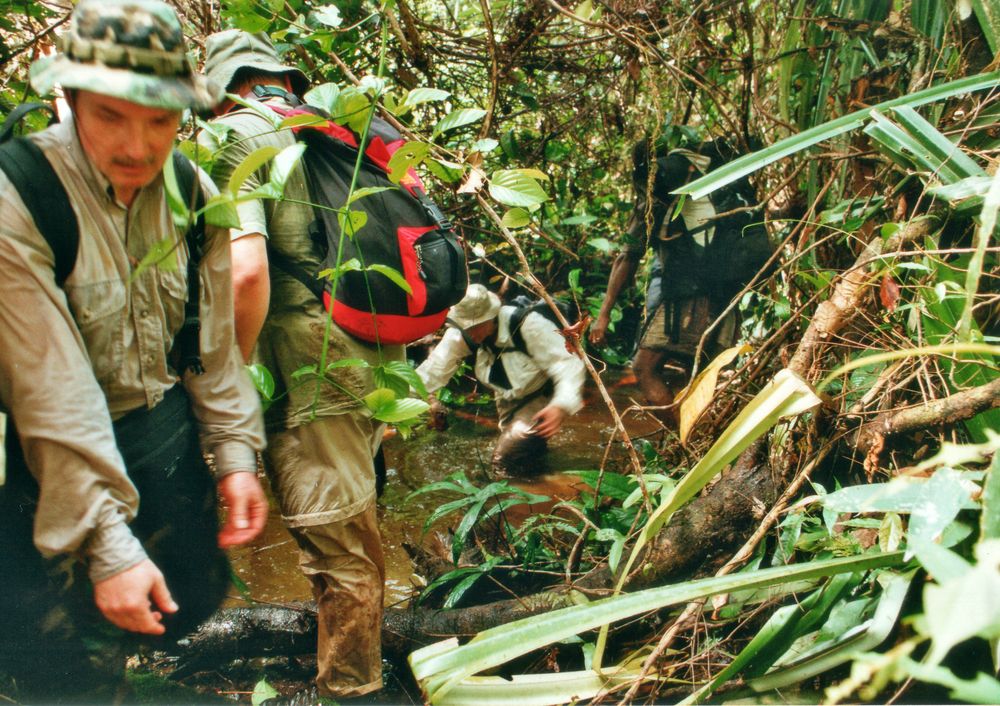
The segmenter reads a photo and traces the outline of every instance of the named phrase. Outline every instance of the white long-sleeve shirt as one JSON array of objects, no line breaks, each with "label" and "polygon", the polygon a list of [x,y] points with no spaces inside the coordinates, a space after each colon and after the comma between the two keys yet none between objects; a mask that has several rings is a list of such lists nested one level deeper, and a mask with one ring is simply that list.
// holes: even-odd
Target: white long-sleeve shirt
[{"label": "white long-sleeve shirt", "polygon": [[[550,380],[554,383],[554,392],[550,402],[569,414],[575,414],[582,406],[582,391],[585,380],[585,367],[583,361],[566,349],[565,341],[554,323],[538,312],[530,312],[522,319],[521,330],[527,354],[515,349],[510,329],[510,318],[517,308],[510,306],[500,308],[495,345],[481,345],[476,352],[475,371],[478,380],[489,387],[498,401],[507,401],[521,399],[540,389]],[[416,371],[431,394],[447,384],[464,358],[472,352],[465,342],[460,330],[449,326],[441,340]],[[502,387],[490,382],[490,373],[498,357],[511,387]]]}]

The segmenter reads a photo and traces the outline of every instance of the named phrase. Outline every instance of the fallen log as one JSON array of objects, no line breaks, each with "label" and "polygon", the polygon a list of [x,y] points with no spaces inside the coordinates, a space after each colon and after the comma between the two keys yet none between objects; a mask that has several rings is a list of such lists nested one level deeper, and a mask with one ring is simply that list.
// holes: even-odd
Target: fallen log
[{"label": "fallen log", "polygon": [[[214,669],[238,660],[274,655],[288,656],[314,653],[316,649],[316,608],[313,602],[286,606],[260,605],[219,610],[190,635],[164,650],[175,659],[174,678],[182,678],[203,670]],[[450,610],[423,608],[388,609],[383,617],[382,636],[383,652],[387,657],[396,656],[403,658],[413,649],[450,637],[469,637],[490,627],[575,604],[579,600],[569,588],[484,605]]]},{"label": "fallen log", "polygon": [[959,392],[940,399],[931,401],[921,406],[897,411],[888,411],[881,414],[874,420],[861,426],[856,433],[854,445],[861,452],[867,454],[887,437],[904,433],[952,424],[969,419],[987,410],[1000,407],[1000,377],[987,384]]}]

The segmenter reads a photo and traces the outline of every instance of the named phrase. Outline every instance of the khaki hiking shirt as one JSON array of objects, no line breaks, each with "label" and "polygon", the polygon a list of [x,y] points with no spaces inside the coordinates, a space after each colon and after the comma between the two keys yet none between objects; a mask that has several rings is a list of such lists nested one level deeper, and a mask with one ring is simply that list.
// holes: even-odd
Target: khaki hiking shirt
[{"label": "khaki hiking shirt", "polygon": [[[586,373],[583,361],[565,348],[565,340],[553,322],[538,312],[527,313],[522,322],[521,329],[527,354],[515,349],[509,326],[510,315],[517,309],[511,306],[502,306],[499,313],[495,348],[484,344],[477,349],[474,367],[477,379],[491,389],[497,401],[509,402],[522,399],[544,387],[549,380],[553,382],[554,390],[550,403],[560,408],[568,414],[575,414],[582,406],[582,394]],[[459,329],[448,325],[442,338],[417,370],[429,393],[433,393],[447,384],[463,359],[471,353]],[[508,389],[489,383],[490,373],[498,358],[512,387]]]},{"label": "khaki hiking shirt", "polygon": [[[78,220],[80,239],[75,268],[61,289],[55,284],[53,255],[3,171],[0,180],[0,403],[13,415],[28,464],[41,485],[33,540],[44,556],[81,551],[88,557],[90,577],[96,582],[136,565],[147,555],[126,524],[134,518],[140,501],[116,447],[111,422],[132,410],[154,407],[178,380],[167,357],[181,324],[187,292],[187,248],[171,220],[161,178],[139,191],[130,209],[115,199],[109,184],[85,156],[71,118],[31,137],[43,150],[65,186]],[[201,356],[206,372],[201,375],[186,374],[183,380],[199,425],[203,450],[214,454],[219,475],[256,468],[255,453],[264,446],[259,400],[236,352],[233,328],[228,232],[208,226],[206,251],[201,266]],[[149,267],[129,282],[133,268],[159,240],[176,233],[178,268]],[[202,174],[203,188],[211,195],[215,188]]]}]

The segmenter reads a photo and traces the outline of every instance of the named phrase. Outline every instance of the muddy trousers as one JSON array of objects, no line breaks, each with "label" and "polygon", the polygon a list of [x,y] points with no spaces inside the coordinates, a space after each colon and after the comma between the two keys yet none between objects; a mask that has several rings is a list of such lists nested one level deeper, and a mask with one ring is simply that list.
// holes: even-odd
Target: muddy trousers
[{"label": "muddy trousers", "polygon": [[551,402],[552,390],[551,385],[547,385],[542,389],[522,399],[510,401],[497,401],[498,420],[501,433],[494,447],[491,464],[494,473],[503,476],[525,476],[543,474],[547,469],[548,440],[530,432],[534,416]]},{"label": "muddy trousers", "polygon": [[[13,682],[14,696],[24,703],[97,703],[113,701],[121,693],[124,671],[124,656],[141,645],[138,636],[117,629],[101,615],[94,604],[92,590],[83,562],[67,556],[44,560],[32,543],[32,528],[39,488],[27,468],[15,433],[7,437],[7,480],[0,490],[0,672]],[[229,584],[229,567],[224,553],[218,548],[215,486],[200,451],[196,428],[185,392],[176,386],[154,410],[130,413],[114,424],[115,435],[130,477],[140,493],[140,510],[130,527],[160,570],[180,610],[174,616],[163,616],[168,634],[154,638],[142,637],[142,643],[155,647],[180,639],[220,605]]]},{"label": "muddy trousers", "polygon": [[310,582],[318,608],[317,687],[322,696],[346,697],[362,695],[381,689],[381,630],[385,572],[381,538],[376,517],[374,457],[384,427],[359,414],[347,413],[322,419],[270,436],[266,456],[268,473],[286,523],[300,550],[300,567]]}]

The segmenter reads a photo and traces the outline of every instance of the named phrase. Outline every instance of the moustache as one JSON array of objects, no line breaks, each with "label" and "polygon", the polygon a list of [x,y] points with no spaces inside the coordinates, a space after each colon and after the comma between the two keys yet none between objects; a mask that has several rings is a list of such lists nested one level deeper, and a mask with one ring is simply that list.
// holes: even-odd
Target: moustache
[{"label": "moustache", "polygon": [[125,168],[148,167],[153,165],[155,162],[155,158],[135,159],[123,157],[115,157],[111,160],[113,165]]}]

